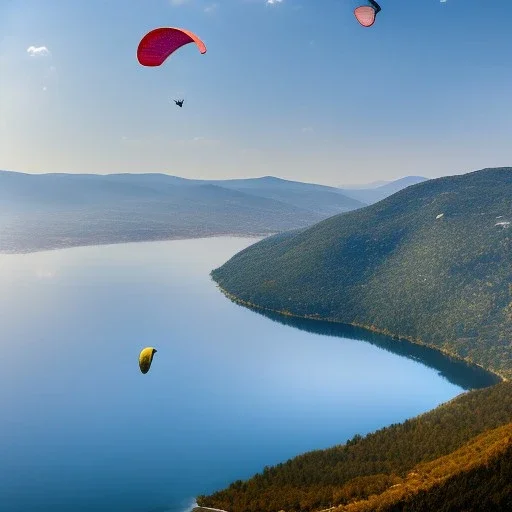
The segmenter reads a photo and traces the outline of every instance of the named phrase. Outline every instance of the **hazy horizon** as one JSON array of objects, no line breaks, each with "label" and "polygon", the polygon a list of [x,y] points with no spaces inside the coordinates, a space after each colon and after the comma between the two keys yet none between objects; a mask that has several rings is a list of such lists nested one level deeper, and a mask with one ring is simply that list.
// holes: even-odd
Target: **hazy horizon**
[{"label": "hazy horizon", "polygon": [[376,188],[387,185],[400,180],[408,178],[423,177],[414,175],[400,176],[386,180],[379,180],[366,182],[342,183],[335,184],[323,183],[319,183],[312,180],[296,180],[292,178],[283,178],[277,174],[271,175],[258,175],[256,174],[244,176],[230,177],[206,178],[201,178],[193,176],[185,176],[173,173],[169,171],[154,171],[150,173],[138,172],[107,172],[92,172],[76,173],[63,171],[59,172],[31,172],[14,169],[0,169],[0,172],[11,172],[20,174],[37,175],[67,174],[71,175],[75,174],[78,175],[82,174],[89,175],[106,176],[120,174],[131,174],[135,175],[140,174],[158,174],[190,180],[213,180],[224,181],[240,179],[245,180],[268,178],[275,178],[287,181],[295,181],[310,184],[319,184],[339,188],[347,187],[347,189],[370,188]]},{"label": "hazy horizon", "polygon": [[[508,84],[512,77],[508,61],[508,20],[512,14],[511,3],[500,4],[500,17],[485,3],[477,0],[438,2],[384,1],[376,24],[369,30],[359,26],[352,13],[356,0],[318,2],[291,0],[269,3],[265,0],[156,0],[133,3],[94,0],[85,3],[2,0],[0,4],[0,158],[0,168],[29,173],[130,173],[161,172],[189,178],[226,179],[272,175],[285,179],[337,186],[394,180],[411,174],[432,178],[511,164]],[[205,42],[209,51],[202,56],[192,44],[181,49],[159,68],[146,68],[137,63],[136,48],[142,35],[157,26],[179,26],[195,31]],[[180,95],[186,99],[183,109],[176,108],[171,99]]]}]

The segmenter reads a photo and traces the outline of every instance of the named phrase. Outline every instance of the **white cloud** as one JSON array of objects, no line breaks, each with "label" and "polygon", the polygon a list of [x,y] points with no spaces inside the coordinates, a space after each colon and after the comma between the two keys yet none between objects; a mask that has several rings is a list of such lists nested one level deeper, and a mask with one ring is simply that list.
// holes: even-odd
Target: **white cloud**
[{"label": "white cloud", "polygon": [[213,3],[204,8],[204,12],[210,14],[214,12],[218,9],[218,5],[217,3]]},{"label": "white cloud", "polygon": [[201,148],[212,148],[221,145],[221,140],[217,138],[212,138],[204,136],[196,136],[191,138],[185,139],[176,139],[169,141],[172,144],[181,147],[195,147],[198,151],[200,147]]},{"label": "white cloud", "polygon": [[50,279],[55,277],[56,276],[56,272],[52,270],[44,269],[36,269],[35,273],[37,278],[42,279]]},{"label": "white cloud", "polygon": [[42,56],[46,56],[50,55],[50,52],[46,46],[34,47],[36,46],[29,46],[31,47],[27,48],[27,53],[32,57]]},{"label": "white cloud", "polygon": [[266,0],[266,4],[269,5],[275,5],[279,3],[281,3],[284,1],[282,0]]},{"label": "white cloud", "polygon": [[209,138],[202,136],[195,136],[197,137],[193,137],[192,142],[194,143],[198,143],[206,145],[215,145],[221,142],[219,141],[221,140],[214,138]]}]

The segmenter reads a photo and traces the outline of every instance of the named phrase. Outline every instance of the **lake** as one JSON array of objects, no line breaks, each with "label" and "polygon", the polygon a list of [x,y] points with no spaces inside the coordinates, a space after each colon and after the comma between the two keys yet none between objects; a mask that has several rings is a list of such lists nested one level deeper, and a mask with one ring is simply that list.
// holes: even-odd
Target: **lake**
[{"label": "lake", "polygon": [[[329,324],[260,314],[232,303],[217,288],[208,273],[255,240],[229,237],[77,248],[20,255],[0,255],[0,338],[3,368],[0,377],[0,511],[11,512],[183,512],[190,509],[196,495],[208,493],[302,452],[343,443],[357,433],[363,434],[429,410],[469,388],[489,385],[495,380],[486,373],[448,359],[432,351],[356,329]],[[150,372],[144,376],[138,369],[138,352],[147,345],[158,348]]]}]

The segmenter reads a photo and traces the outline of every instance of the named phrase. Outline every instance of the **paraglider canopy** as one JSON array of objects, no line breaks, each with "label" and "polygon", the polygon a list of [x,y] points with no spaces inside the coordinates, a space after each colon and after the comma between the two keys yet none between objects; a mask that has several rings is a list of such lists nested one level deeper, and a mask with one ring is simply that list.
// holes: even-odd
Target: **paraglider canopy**
[{"label": "paraglider canopy", "polygon": [[362,6],[358,7],[354,10],[354,14],[358,22],[364,27],[369,27],[373,25],[376,19],[377,14],[381,11],[381,7],[373,0],[368,0],[371,5]]},{"label": "paraglider canopy", "polygon": [[159,66],[174,52],[183,46],[190,43],[195,43],[201,54],[205,54],[207,50],[203,41],[196,35],[190,31],[178,28],[166,27],[157,28],[149,32],[143,37],[139,43],[137,51],[137,58],[140,64],[146,66]]},{"label": "paraglider canopy", "polygon": [[141,373],[145,374],[149,371],[154,355],[157,351],[154,347],[146,347],[140,352],[139,357],[139,366]]}]

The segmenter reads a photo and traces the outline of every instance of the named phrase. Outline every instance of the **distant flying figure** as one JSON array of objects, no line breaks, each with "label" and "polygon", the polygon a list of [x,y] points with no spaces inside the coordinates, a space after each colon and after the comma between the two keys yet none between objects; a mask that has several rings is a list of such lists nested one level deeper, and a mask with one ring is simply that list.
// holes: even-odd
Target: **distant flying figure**
[{"label": "distant flying figure", "polygon": [[372,0],[367,0],[372,6],[362,6],[358,7],[354,10],[354,14],[358,22],[364,27],[371,27],[375,22],[377,14],[381,11],[381,8],[376,1]]},{"label": "distant flying figure", "polygon": [[183,106],[184,100],[182,99],[180,100],[173,100],[177,106],[179,106],[181,109]]}]

